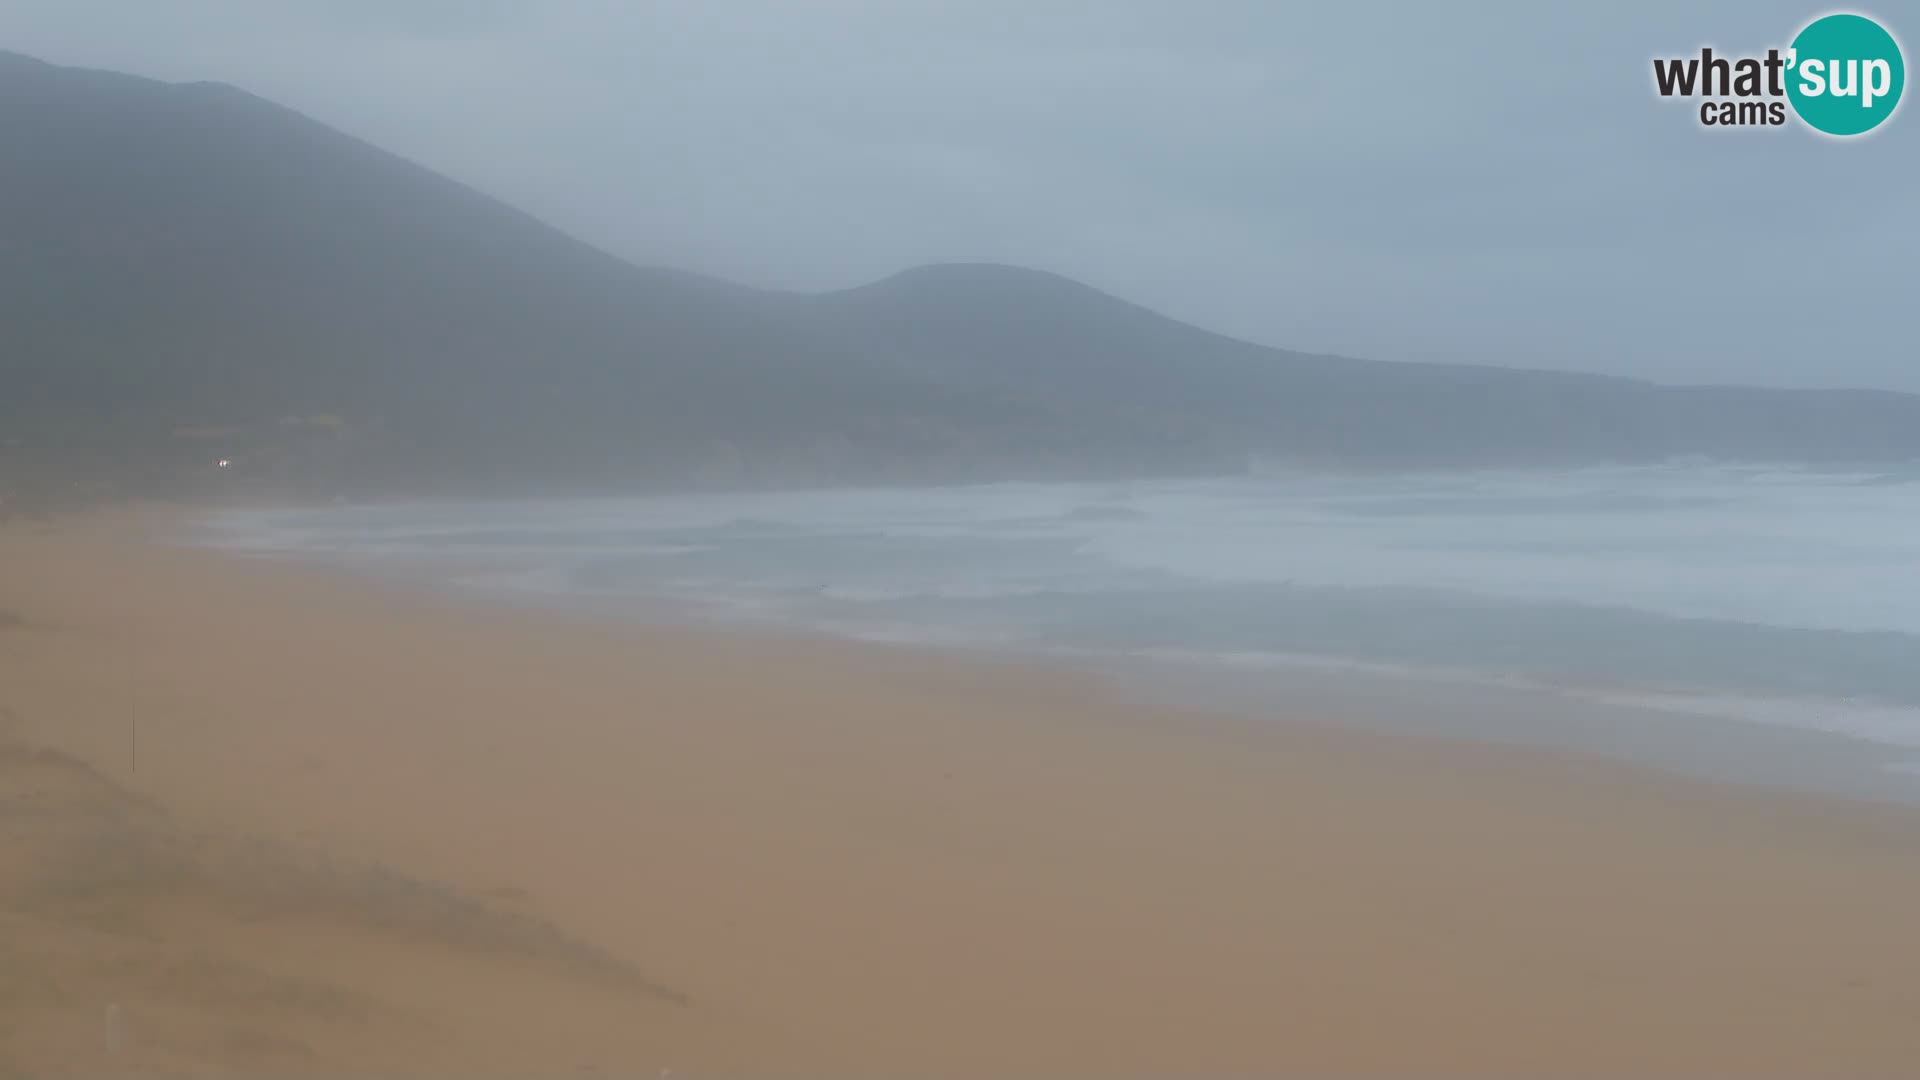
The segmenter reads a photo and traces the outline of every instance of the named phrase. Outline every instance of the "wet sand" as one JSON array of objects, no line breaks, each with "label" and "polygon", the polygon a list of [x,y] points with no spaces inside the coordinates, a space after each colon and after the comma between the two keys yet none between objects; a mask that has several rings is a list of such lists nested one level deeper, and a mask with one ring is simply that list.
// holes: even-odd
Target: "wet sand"
[{"label": "wet sand", "polygon": [[0,1075],[728,1076],[1601,1075],[1903,1075],[1920,1069],[1920,812],[1696,782],[1575,755],[1442,743],[1119,701],[1073,673],[823,643],[636,626],[587,615],[505,610],[297,567],[151,543],[166,516],[109,514],[0,528]]}]

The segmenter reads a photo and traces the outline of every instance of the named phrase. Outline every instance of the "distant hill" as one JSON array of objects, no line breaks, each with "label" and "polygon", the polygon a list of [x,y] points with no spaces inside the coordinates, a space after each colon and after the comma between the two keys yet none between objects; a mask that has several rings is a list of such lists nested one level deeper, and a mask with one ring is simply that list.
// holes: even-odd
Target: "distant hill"
[{"label": "distant hill", "polygon": [[0,56],[0,469],[132,484],[251,483],[293,491],[422,492],[923,480],[1238,469],[1250,458],[1355,466],[1452,466],[1660,459],[1680,455],[1821,461],[1920,457],[1920,398],[1892,393],[1662,387],[1634,380],[1480,367],[1395,364],[1292,353],[1210,334],[1048,273],[982,264],[928,266],[858,289],[819,295],[769,293],[680,272],[632,266],[453,181],[227,85],[166,83]]}]

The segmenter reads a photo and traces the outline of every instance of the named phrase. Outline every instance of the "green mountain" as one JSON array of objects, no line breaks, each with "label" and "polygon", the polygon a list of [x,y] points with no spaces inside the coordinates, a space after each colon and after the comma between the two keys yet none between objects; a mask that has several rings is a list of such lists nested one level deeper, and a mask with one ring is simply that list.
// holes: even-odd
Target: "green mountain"
[{"label": "green mountain", "polygon": [[1251,458],[1357,466],[1448,466],[1650,460],[1679,455],[1823,461],[1920,457],[1920,398],[1892,393],[1664,387],[1623,379],[1466,366],[1392,364],[1292,353],[1214,335],[1050,274],[983,264],[926,266],[866,287],[818,296],[764,292],[681,272],[632,266],[444,177],[236,89],[63,68],[0,52],[0,483],[179,488],[218,482],[293,493],[592,490],[695,484],[796,484],[1240,469]]}]

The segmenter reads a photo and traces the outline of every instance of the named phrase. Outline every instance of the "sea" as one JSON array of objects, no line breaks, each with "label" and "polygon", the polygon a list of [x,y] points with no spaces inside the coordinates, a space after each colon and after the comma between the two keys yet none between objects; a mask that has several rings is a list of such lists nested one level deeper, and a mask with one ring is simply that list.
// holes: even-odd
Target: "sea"
[{"label": "sea", "polygon": [[1684,463],[1636,467],[1378,474],[1274,470],[1239,477],[498,501],[433,501],[225,511],[207,522],[199,541],[255,555],[331,562],[513,602],[575,605],[650,620],[686,620],[1075,665],[1109,678],[1121,693],[1216,707],[1256,721],[1329,723],[1439,737],[1528,744],[1622,759],[1713,780],[1920,802],[1920,466],[1825,468]]}]

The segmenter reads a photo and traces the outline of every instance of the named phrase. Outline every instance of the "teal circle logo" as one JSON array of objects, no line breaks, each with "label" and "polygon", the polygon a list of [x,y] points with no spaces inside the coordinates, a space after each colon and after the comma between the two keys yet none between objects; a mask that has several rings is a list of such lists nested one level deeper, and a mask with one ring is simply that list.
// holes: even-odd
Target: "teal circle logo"
[{"label": "teal circle logo", "polygon": [[1885,121],[1896,109],[1904,86],[1904,63],[1898,44],[1891,34],[1874,20],[1853,13],[1827,14],[1804,27],[1794,39],[1790,50],[1787,96],[1798,117],[1817,130],[1833,136],[1851,136],[1866,133]]}]

